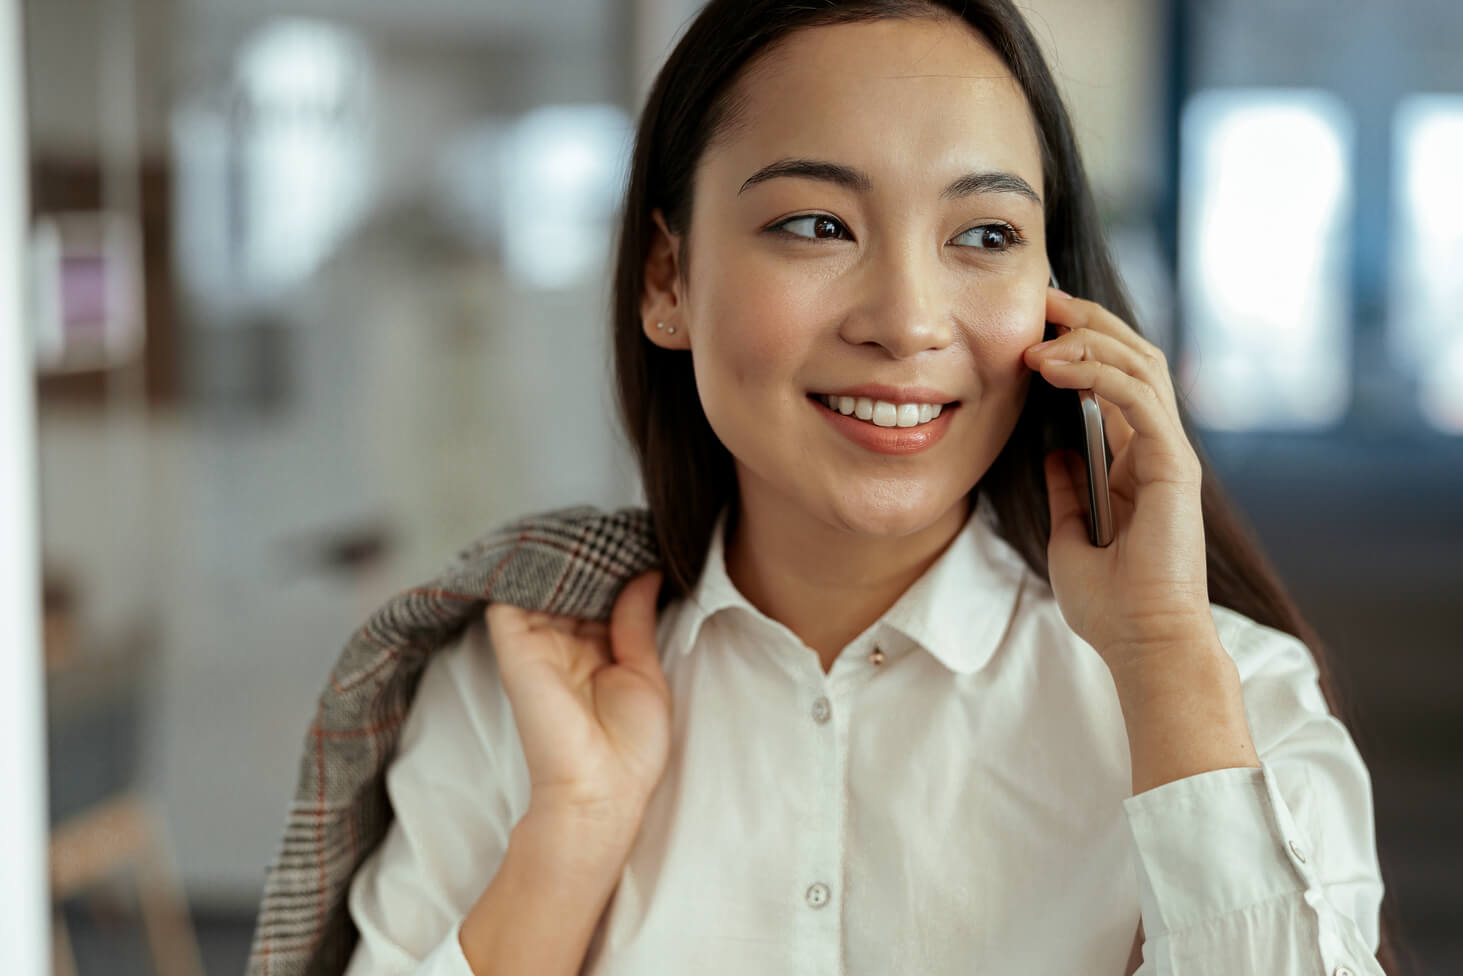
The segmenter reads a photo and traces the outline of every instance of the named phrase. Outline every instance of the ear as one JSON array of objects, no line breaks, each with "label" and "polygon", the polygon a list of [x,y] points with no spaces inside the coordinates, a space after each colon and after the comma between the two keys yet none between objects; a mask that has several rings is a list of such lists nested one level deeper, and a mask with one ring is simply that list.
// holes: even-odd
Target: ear
[{"label": "ear", "polygon": [[679,264],[680,237],[670,232],[659,209],[654,209],[651,215],[654,226],[645,262],[640,310],[643,330],[649,341],[668,349],[689,349],[684,310],[684,299]]}]

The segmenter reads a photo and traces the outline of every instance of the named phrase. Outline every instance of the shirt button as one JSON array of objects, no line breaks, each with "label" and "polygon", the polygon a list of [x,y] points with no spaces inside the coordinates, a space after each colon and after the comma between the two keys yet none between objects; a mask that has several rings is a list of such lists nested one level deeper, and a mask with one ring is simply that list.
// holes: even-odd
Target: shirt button
[{"label": "shirt button", "polygon": [[871,653],[870,658],[871,663],[876,667],[882,665],[886,659],[884,652],[876,646]]},{"label": "shirt button", "polygon": [[828,902],[830,895],[829,887],[822,883],[815,883],[808,888],[805,896],[808,905],[816,909],[824,906]]},{"label": "shirt button", "polygon": [[1334,971],[1333,976],[1353,976],[1353,972],[1348,968],[1344,966],[1339,966]]},{"label": "shirt button", "polygon": [[831,709],[829,701],[826,697],[821,696],[814,701],[812,706],[811,713],[814,720],[821,724],[827,722],[831,713]]},{"label": "shirt button", "polygon": [[1296,859],[1296,860],[1303,864],[1306,863],[1306,858],[1304,853],[1300,846],[1293,840],[1288,842],[1289,849]]}]

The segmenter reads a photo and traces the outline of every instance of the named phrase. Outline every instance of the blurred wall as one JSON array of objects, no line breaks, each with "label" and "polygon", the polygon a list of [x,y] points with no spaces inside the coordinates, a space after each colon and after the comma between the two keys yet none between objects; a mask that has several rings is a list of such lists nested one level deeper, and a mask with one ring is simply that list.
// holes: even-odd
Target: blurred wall
[{"label": "blurred wall", "polygon": [[[43,403],[39,439],[45,559],[79,584],[85,645],[101,652],[140,618],[157,618],[165,664],[144,705],[143,782],[159,793],[186,884],[197,902],[246,907],[256,902],[292,796],[303,733],[328,670],[349,633],[386,594],[424,578],[479,532],[514,514],[571,502],[626,504],[635,495],[606,394],[602,277],[551,295],[503,279],[493,255],[475,254],[435,223],[429,206],[437,152],[467,125],[548,102],[598,99],[613,80],[613,59],[594,36],[537,36],[511,24],[519,5],[495,20],[461,4],[465,15],[412,18],[385,10],[362,23],[376,50],[376,214],[329,267],[276,310],[278,404],[259,410],[194,395],[168,407],[144,409],[126,370],[112,377],[109,404]],[[99,118],[108,108],[99,45],[110,27],[91,2],[36,0],[28,6],[27,57],[37,155],[98,161],[104,147]],[[148,0],[138,10],[137,104],[146,157],[169,159],[168,107],[228,67],[224,53],[260,21],[255,8],[184,9]],[[365,568],[332,563],[331,550],[350,534],[380,530],[387,541],[383,556]],[[212,340],[188,322],[194,347]]]},{"label": "blurred wall", "polygon": [[[114,12],[122,5],[91,0],[24,0],[23,9],[26,54],[27,98],[32,154],[95,157],[102,149],[108,110],[117,104],[107,98],[107,82],[111,65],[103,42],[119,25]],[[179,0],[135,0],[137,87],[136,137],[146,152],[160,154],[165,150],[172,60],[177,36]],[[126,96],[128,92],[113,90],[111,95]]]},{"label": "blurred wall", "polygon": [[1071,114],[1081,150],[1101,206],[1109,216],[1119,216],[1124,209],[1148,205],[1161,182],[1160,122],[1163,107],[1165,42],[1164,5],[1156,0],[1036,0],[1021,5],[1044,51]]}]

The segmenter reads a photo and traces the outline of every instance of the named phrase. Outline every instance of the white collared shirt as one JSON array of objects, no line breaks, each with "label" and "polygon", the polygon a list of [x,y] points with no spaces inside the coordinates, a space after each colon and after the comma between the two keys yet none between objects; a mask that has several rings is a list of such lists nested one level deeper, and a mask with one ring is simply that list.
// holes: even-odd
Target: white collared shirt
[{"label": "white collared shirt", "polygon": [[[673,695],[672,751],[618,885],[592,937],[582,974],[796,975],[1125,974],[1140,916],[1145,932],[1142,974],[1375,974],[1381,893],[1369,775],[1346,730],[1324,706],[1313,658],[1300,641],[1219,606],[1212,611],[1222,643],[1238,665],[1250,729],[1263,768],[1209,771],[1132,796],[1127,738],[1115,689],[1104,661],[1065,624],[1050,589],[995,532],[988,505],[981,503],[953,542],[882,618],[846,646],[825,675],[815,652],[747,602],[725,573],[722,514],[694,593],[666,608],[658,623],[659,652]],[[501,864],[512,828],[528,809],[530,777],[481,618],[428,663],[386,780],[396,820],[351,882],[349,911],[362,936],[347,975],[471,976],[457,939],[459,924]]]}]

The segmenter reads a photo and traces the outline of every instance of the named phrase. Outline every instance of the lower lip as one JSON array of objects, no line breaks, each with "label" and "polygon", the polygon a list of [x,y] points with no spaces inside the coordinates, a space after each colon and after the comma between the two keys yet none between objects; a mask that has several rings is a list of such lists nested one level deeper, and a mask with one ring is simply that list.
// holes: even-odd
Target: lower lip
[{"label": "lower lip", "polygon": [[913,454],[930,448],[942,438],[950,426],[951,419],[959,408],[959,404],[944,406],[940,415],[927,423],[911,427],[881,427],[834,410],[813,396],[808,399],[837,431],[864,448],[881,453],[895,455]]}]

